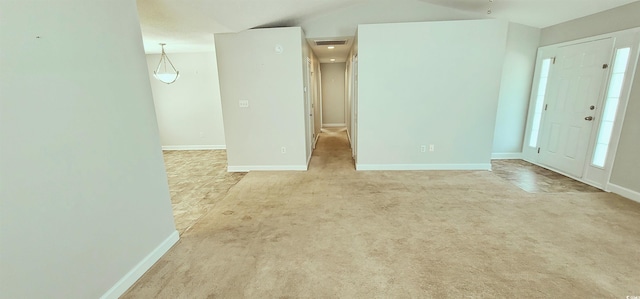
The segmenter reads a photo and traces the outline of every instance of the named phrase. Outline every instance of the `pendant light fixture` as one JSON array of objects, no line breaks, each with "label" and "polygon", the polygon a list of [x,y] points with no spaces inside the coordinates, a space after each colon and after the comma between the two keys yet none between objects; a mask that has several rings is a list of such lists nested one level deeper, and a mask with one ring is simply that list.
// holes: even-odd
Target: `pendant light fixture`
[{"label": "pendant light fixture", "polygon": [[[162,48],[162,52],[159,63],[154,73],[154,77],[160,81],[164,83],[169,84],[173,83],[179,78],[179,73],[174,66],[166,54],[164,49],[165,43],[160,43]],[[170,66],[170,68],[167,67]]]}]

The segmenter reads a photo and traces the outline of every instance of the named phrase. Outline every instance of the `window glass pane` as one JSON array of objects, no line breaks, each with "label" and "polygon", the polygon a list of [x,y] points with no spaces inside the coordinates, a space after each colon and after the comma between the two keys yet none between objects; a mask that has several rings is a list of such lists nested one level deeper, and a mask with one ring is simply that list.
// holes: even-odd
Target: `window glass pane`
[{"label": "window glass pane", "polygon": [[546,93],[546,88],[548,80],[548,77],[541,77],[538,89],[538,97],[542,96],[543,98]]},{"label": "window glass pane", "polygon": [[630,48],[622,48],[617,51],[615,60],[614,64],[613,73],[625,73],[627,66],[630,52]]},{"label": "window glass pane", "polygon": [[604,167],[606,162],[614,126],[621,93],[624,81],[630,52],[630,48],[617,49],[611,79],[609,83],[606,101],[598,133],[597,142],[592,160],[592,165],[599,167]]},{"label": "window glass pane", "polygon": [[608,144],[610,139],[611,139],[611,134],[613,130],[613,122],[610,122],[604,121],[601,123],[600,132],[597,142],[603,144]]},{"label": "window glass pane", "polygon": [[544,59],[542,63],[541,73],[541,77],[548,77],[551,60],[549,57],[548,59]]},{"label": "window glass pane", "polygon": [[546,89],[548,81],[549,72],[550,70],[551,58],[547,58],[542,61],[542,65],[540,75],[536,98],[535,108],[533,117],[532,128],[529,143],[529,147],[537,147],[537,142],[539,134],[540,125],[541,125],[542,112],[544,104],[544,97],[546,93]]},{"label": "window glass pane", "polygon": [[612,99],[608,99],[606,104],[605,107],[603,115],[603,121],[615,122],[615,119],[618,106],[618,98],[610,98]]},{"label": "window glass pane", "polygon": [[[531,130],[531,136],[532,136],[530,141],[529,146],[534,147],[536,147],[536,143],[538,140],[538,136],[540,129],[540,121],[537,121],[537,126],[532,129],[534,130]],[[533,136],[536,136],[536,139],[533,139]],[[532,122],[536,122],[535,120]]]},{"label": "window glass pane", "polygon": [[606,158],[608,145],[598,144],[596,147],[594,155],[593,164],[593,165],[601,167],[604,167]]},{"label": "window glass pane", "polygon": [[538,114],[542,113],[543,108],[544,104],[544,95],[540,95],[536,98],[536,102],[535,113]]},{"label": "window glass pane", "polygon": [[611,98],[617,98],[620,96],[624,80],[624,73],[620,73],[616,74],[614,73],[611,78],[610,84],[609,86],[608,97]]}]

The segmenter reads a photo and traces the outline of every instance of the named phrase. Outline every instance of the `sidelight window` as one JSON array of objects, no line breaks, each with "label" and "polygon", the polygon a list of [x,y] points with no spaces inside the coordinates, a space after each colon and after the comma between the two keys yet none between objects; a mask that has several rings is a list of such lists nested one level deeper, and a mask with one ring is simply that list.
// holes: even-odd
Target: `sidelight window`
[{"label": "sidelight window", "polygon": [[547,58],[542,61],[542,65],[539,79],[538,88],[536,95],[532,126],[529,143],[529,147],[537,147],[539,133],[541,125],[543,109],[550,68],[552,58]]},{"label": "sidelight window", "polygon": [[610,144],[622,90],[628,63],[630,52],[630,48],[620,48],[616,52],[611,79],[609,83],[607,95],[604,105],[604,109],[601,120],[592,161],[593,166],[604,168]]}]

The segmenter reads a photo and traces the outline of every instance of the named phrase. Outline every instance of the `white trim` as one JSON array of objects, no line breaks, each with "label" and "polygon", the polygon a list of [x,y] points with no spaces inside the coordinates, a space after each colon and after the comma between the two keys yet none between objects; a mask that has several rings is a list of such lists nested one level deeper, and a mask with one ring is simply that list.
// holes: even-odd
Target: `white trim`
[{"label": "white trim", "polygon": [[628,34],[632,34],[640,31],[640,27],[636,27],[632,28],[626,29],[605,33],[593,36],[581,38],[576,39],[557,43],[554,44],[542,45],[538,48],[545,48],[562,47],[576,44],[589,42],[609,38],[616,38]]},{"label": "white trim", "polygon": [[309,156],[307,160],[306,169],[304,170],[308,170],[310,163],[311,160],[313,155],[313,150],[310,156],[309,154]]},{"label": "white trim", "polygon": [[637,38],[635,38],[627,45],[618,45],[616,42],[615,50],[629,46],[630,49],[635,51],[635,57],[630,55],[629,59],[635,58],[635,63],[628,65],[627,71],[632,75],[627,78],[625,73],[624,81],[628,79],[628,81],[623,83],[623,90],[626,86],[626,93],[624,90],[620,93],[619,101],[624,98],[624,104],[618,106],[618,115],[615,117],[613,130],[606,161],[607,168],[606,181],[605,186],[611,185],[610,181],[613,173],[613,168],[621,139],[624,122],[631,98],[631,93],[636,74],[638,71],[637,65],[640,60],[640,50]]},{"label": "white trim", "polygon": [[317,145],[318,139],[319,141],[320,133],[316,133],[318,134],[314,134],[316,135],[313,148],[315,149]]},{"label": "white trim", "polygon": [[524,160],[538,166],[546,169],[560,174],[568,177],[575,180],[608,192],[612,192],[619,195],[629,199],[640,203],[640,192],[635,191],[615,184],[610,183],[606,184],[604,188],[587,180],[573,176],[547,166],[534,162],[528,160]]},{"label": "white trim", "polygon": [[178,145],[174,146],[162,146],[162,150],[222,150],[226,149],[226,145]]},{"label": "white trim", "polygon": [[277,166],[228,166],[227,169],[228,172],[240,172],[261,171],[307,171],[308,167],[307,165],[279,165]]},{"label": "white trim", "polygon": [[346,132],[349,143],[350,149],[353,149],[351,137],[349,133],[349,129],[347,128]]},{"label": "white trim", "polygon": [[344,123],[325,123],[327,124],[322,124],[322,127],[325,128],[335,128],[346,127],[346,124]]},{"label": "white trim", "polygon": [[522,159],[530,163],[540,167],[548,170],[562,175],[568,177],[572,179],[591,186],[601,190],[605,190],[600,186],[590,181],[586,180],[583,178],[579,178],[573,175],[564,172],[554,168],[550,166],[545,165],[535,161],[527,159]]},{"label": "white trim", "polygon": [[621,186],[609,183],[607,187],[607,191],[609,191],[629,199],[636,202],[640,203],[640,192],[635,191]]},{"label": "white trim", "polygon": [[113,298],[115,299],[119,297],[123,294],[147,271],[175,244],[176,244],[179,239],[179,235],[178,231],[174,231],[171,235],[162,242],[152,251],[126,274],[112,287],[99,298],[104,299],[109,299]]},{"label": "white trim", "polygon": [[[601,183],[593,180],[588,179],[587,177],[583,175],[583,178],[579,179],[575,179],[576,178],[570,177],[581,182],[591,186],[597,188],[601,190],[605,190],[606,184]],[[555,170],[549,169],[552,171],[556,172]],[[564,174],[563,174],[563,175],[567,176]]]},{"label": "white trim", "polygon": [[521,153],[492,153],[492,155],[491,159],[494,160],[510,160],[523,159],[523,154]]},{"label": "white trim", "polygon": [[401,171],[430,170],[491,170],[491,163],[485,164],[356,164],[356,170],[360,171],[385,170]]}]

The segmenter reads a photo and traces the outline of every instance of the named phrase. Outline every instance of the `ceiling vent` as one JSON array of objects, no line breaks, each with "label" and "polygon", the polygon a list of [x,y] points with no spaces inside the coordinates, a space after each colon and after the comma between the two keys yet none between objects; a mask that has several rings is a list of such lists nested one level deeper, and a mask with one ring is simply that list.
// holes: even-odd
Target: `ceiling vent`
[{"label": "ceiling vent", "polygon": [[316,40],[315,43],[318,46],[328,46],[345,45],[347,42],[347,40]]}]

